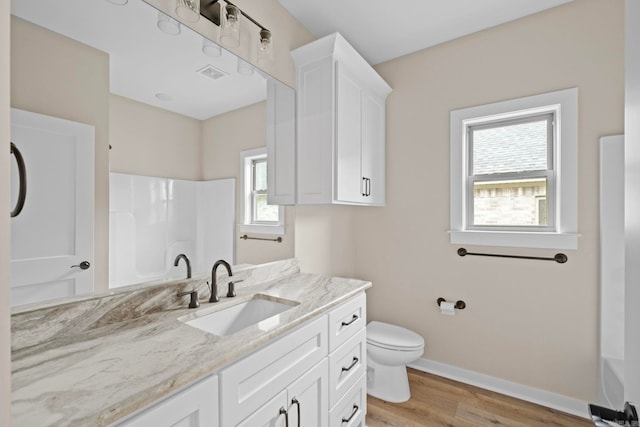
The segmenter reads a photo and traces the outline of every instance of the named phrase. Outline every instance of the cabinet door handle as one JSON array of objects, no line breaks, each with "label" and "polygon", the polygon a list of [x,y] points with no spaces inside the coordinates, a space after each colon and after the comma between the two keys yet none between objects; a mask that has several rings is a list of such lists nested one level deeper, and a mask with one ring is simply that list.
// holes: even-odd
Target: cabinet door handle
[{"label": "cabinet door handle", "polygon": [[371,196],[371,179],[369,178],[367,178],[367,196]]},{"label": "cabinet door handle", "polygon": [[24,159],[20,151],[14,143],[10,141],[10,154],[13,154],[15,156],[18,168],[18,172],[19,192],[18,197],[15,208],[10,212],[10,217],[15,217],[19,215],[23,208],[25,203],[26,198],[27,186],[27,179],[26,168],[25,164]]},{"label": "cabinet door handle", "polygon": [[366,192],[367,186],[367,178],[363,177],[362,176],[362,181],[361,185],[362,189],[362,196],[367,196]]},{"label": "cabinet door handle", "polygon": [[347,367],[342,367],[342,372],[347,372],[351,370],[352,368],[356,366],[359,361],[360,360],[356,357],[353,357],[352,363]]},{"label": "cabinet door handle", "polygon": [[358,406],[354,404],[353,407],[352,412],[348,418],[342,418],[342,423],[349,423],[353,418],[356,414],[358,412],[359,408]]},{"label": "cabinet door handle", "polygon": [[288,414],[287,410],[283,407],[281,407],[279,411],[279,415],[285,415],[285,427],[289,427],[289,423]]},{"label": "cabinet door handle", "polygon": [[301,407],[300,403],[297,398],[294,397],[291,402],[293,404],[297,406],[297,423],[298,427],[301,427]]},{"label": "cabinet door handle", "polygon": [[352,319],[348,322],[341,322],[341,325],[342,327],[349,326],[359,319],[358,315],[354,314],[353,313]]}]

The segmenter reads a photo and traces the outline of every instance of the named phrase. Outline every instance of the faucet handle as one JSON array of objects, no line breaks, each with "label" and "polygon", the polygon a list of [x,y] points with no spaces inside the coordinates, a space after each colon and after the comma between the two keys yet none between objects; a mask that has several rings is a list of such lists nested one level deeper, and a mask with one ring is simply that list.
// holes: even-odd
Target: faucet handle
[{"label": "faucet handle", "polygon": [[236,296],[235,287],[235,283],[238,283],[243,281],[243,279],[235,281],[230,281],[228,284],[228,291],[226,296],[229,297],[234,297]]},{"label": "faucet handle", "polygon": [[197,290],[193,290],[191,291],[179,292],[176,297],[182,297],[186,295],[190,295],[190,302],[188,306],[190,308],[196,308],[200,306],[198,299],[198,294]]}]

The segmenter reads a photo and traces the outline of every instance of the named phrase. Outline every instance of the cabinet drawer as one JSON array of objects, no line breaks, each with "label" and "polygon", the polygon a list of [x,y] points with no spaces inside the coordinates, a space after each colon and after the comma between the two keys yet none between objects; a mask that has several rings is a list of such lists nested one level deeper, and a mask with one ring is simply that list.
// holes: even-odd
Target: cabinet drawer
[{"label": "cabinet drawer", "polygon": [[362,294],[337,307],[329,313],[329,352],[334,351],[361,329],[365,327],[366,323],[366,297],[363,292]]},{"label": "cabinet drawer", "polygon": [[330,427],[355,427],[363,423],[366,412],[366,386],[365,375],[362,375],[353,386],[330,412],[329,423]]},{"label": "cabinet drawer", "polygon": [[284,389],[290,384],[327,356],[327,316],[323,316],[294,331],[223,370],[219,373],[220,385],[220,401],[221,425],[230,426],[245,418],[271,399],[279,391]]},{"label": "cabinet drawer", "polygon": [[330,397],[329,408],[333,407],[340,399],[360,378],[366,370],[366,329],[361,329],[353,337],[329,356],[329,377]]}]

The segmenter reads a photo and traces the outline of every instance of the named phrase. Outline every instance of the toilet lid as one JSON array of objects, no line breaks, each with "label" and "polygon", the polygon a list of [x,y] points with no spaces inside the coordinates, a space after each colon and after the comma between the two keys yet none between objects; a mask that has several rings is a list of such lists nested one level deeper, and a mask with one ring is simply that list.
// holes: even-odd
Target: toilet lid
[{"label": "toilet lid", "polygon": [[367,337],[367,342],[377,346],[386,348],[413,349],[417,349],[424,346],[424,338],[412,331],[399,326],[376,321],[373,321],[368,324],[366,329]]}]

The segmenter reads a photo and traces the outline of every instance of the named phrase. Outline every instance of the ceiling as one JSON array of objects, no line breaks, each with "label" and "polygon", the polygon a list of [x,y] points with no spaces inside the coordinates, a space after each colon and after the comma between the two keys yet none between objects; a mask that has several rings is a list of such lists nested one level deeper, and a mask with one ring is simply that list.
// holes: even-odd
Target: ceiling
[{"label": "ceiling", "polygon": [[294,16],[312,33],[318,38],[338,31],[373,65],[488,28],[566,3],[573,0],[375,0],[278,0],[280,4]]},{"label": "ceiling", "polygon": [[[202,53],[202,37],[183,25],[179,35],[172,36],[160,31],[157,26],[158,11],[141,0],[129,0],[125,6],[119,6],[104,0],[12,0],[11,5],[12,14],[56,32],[108,53],[110,57],[110,92],[132,99],[201,120],[267,99],[265,79],[259,72],[249,76],[237,74],[237,57],[224,50],[222,57],[212,58]],[[223,78],[213,80],[196,72],[210,64],[227,74]],[[166,94],[172,101],[161,101],[155,94]]]}]

